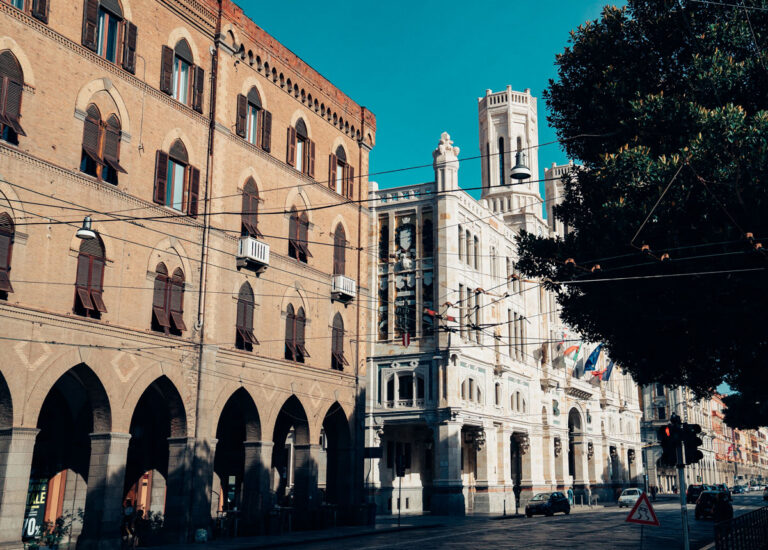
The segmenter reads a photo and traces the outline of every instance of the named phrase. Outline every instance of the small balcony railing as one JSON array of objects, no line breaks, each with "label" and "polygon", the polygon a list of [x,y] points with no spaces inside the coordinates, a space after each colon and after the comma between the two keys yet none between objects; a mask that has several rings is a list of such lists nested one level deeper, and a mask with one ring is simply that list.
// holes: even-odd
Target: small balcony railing
[{"label": "small balcony railing", "polygon": [[253,237],[249,236],[243,236],[239,238],[237,257],[237,263],[239,267],[250,266],[262,270],[266,268],[269,264],[270,248],[268,244]]},{"label": "small balcony railing", "polygon": [[343,301],[348,301],[354,299],[356,296],[356,284],[355,280],[343,275],[334,275],[332,279],[332,286],[331,293],[334,298]]}]

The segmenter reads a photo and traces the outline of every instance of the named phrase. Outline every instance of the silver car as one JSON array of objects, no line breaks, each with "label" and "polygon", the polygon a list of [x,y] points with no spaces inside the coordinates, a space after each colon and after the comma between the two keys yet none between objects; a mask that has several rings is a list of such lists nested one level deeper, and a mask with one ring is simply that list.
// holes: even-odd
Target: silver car
[{"label": "silver car", "polygon": [[626,507],[634,506],[635,502],[639,499],[642,493],[642,490],[637,488],[628,488],[624,489],[618,499],[618,504],[619,508]]}]

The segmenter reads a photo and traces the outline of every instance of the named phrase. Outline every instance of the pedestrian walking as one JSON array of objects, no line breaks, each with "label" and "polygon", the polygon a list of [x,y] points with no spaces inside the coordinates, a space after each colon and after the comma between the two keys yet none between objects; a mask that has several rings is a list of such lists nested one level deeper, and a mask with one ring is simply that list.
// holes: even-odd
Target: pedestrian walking
[{"label": "pedestrian walking", "polygon": [[122,546],[123,550],[131,550],[135,549],[138,543],[138,538],[136,535],[136,511],[131,500],[125,500],[123,507],[123,512],[121,526],[121,530]]},{"label": "pedestrian walking", "polygon": [[656,497],[658,490],[658,489],[654,484],[650,489],[652,500],[653,501],[655,502],[656,501]]},{"label": "pedestrian walking", "polygon": [[573,506],[574,502],[574,493],[571,487],[569,487],[567,491],[567,495],[569,503],[569,505]]}]

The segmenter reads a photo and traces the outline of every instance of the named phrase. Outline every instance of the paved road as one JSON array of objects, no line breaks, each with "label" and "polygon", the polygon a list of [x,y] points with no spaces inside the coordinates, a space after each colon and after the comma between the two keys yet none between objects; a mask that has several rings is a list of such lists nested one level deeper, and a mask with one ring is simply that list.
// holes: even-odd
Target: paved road
[{"label": "paved road", "polygon": [[[535,549],[539,548],[610,549],[640,549],[640,526],[624,523],[629,510],[610,507],[591,510],[574,509],[570,516],[539,517],[496,520],[478,517],[450,519],[435,517],[435,521],[445,523],[445,527],[385,534],[303,545],[311,550],[340,550],[345,549],[368,550],[404,548],[423,550],[460,550],[490,548],[518,548]],[[681,548],[681,516],[679,503],[671,500],[661,500],[654,506],[662,527],[644,527],[644,549],[672,549]],[[713,525],[711,521],[696,521],[693,516],[693,508],[689,506],[689,516],[691,549],[698,549],[713,541]],[[760,493],[745,495],[735,495],[734,506],[735,516],[762,506],[763,502]]]}]

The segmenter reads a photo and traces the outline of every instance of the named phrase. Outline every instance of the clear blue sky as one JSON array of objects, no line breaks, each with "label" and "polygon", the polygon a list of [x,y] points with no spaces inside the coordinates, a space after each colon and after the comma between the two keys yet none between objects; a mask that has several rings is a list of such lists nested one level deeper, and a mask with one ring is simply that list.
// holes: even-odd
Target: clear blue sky
[{"label": "clear blue sky", "polygon": [[[431,153],[443,131],[448,131],[461,152],[460,158],[479,155],[477,101],[487,88],[500,92],[508,84],[520,92],[528,87],[539,100],[539,142],[555,140],[555,132],[546,125],[546,108],[540,94],[555,73],[554,58],[566,46],[570,31],[585,21],[597,18],[606,0],[542,0],[535,2],[500,0],[473,3],[456,0],[434,0],[379,2],[339,2],[325,6],[302,0],[279,3],[236,0],[250,18],[360,104],[372,110],[377,115],[377,145],[371,154],[371,172],[432,163]],[[383,188],[433,180],[432,169],[423,169],[370,177]],[[462,188],[480,185],[480,160],[462,162],[459,177]],[[561,163],[567,160],[558,145],[542,147],[539,154],[540,172],[553,162]]]}]

